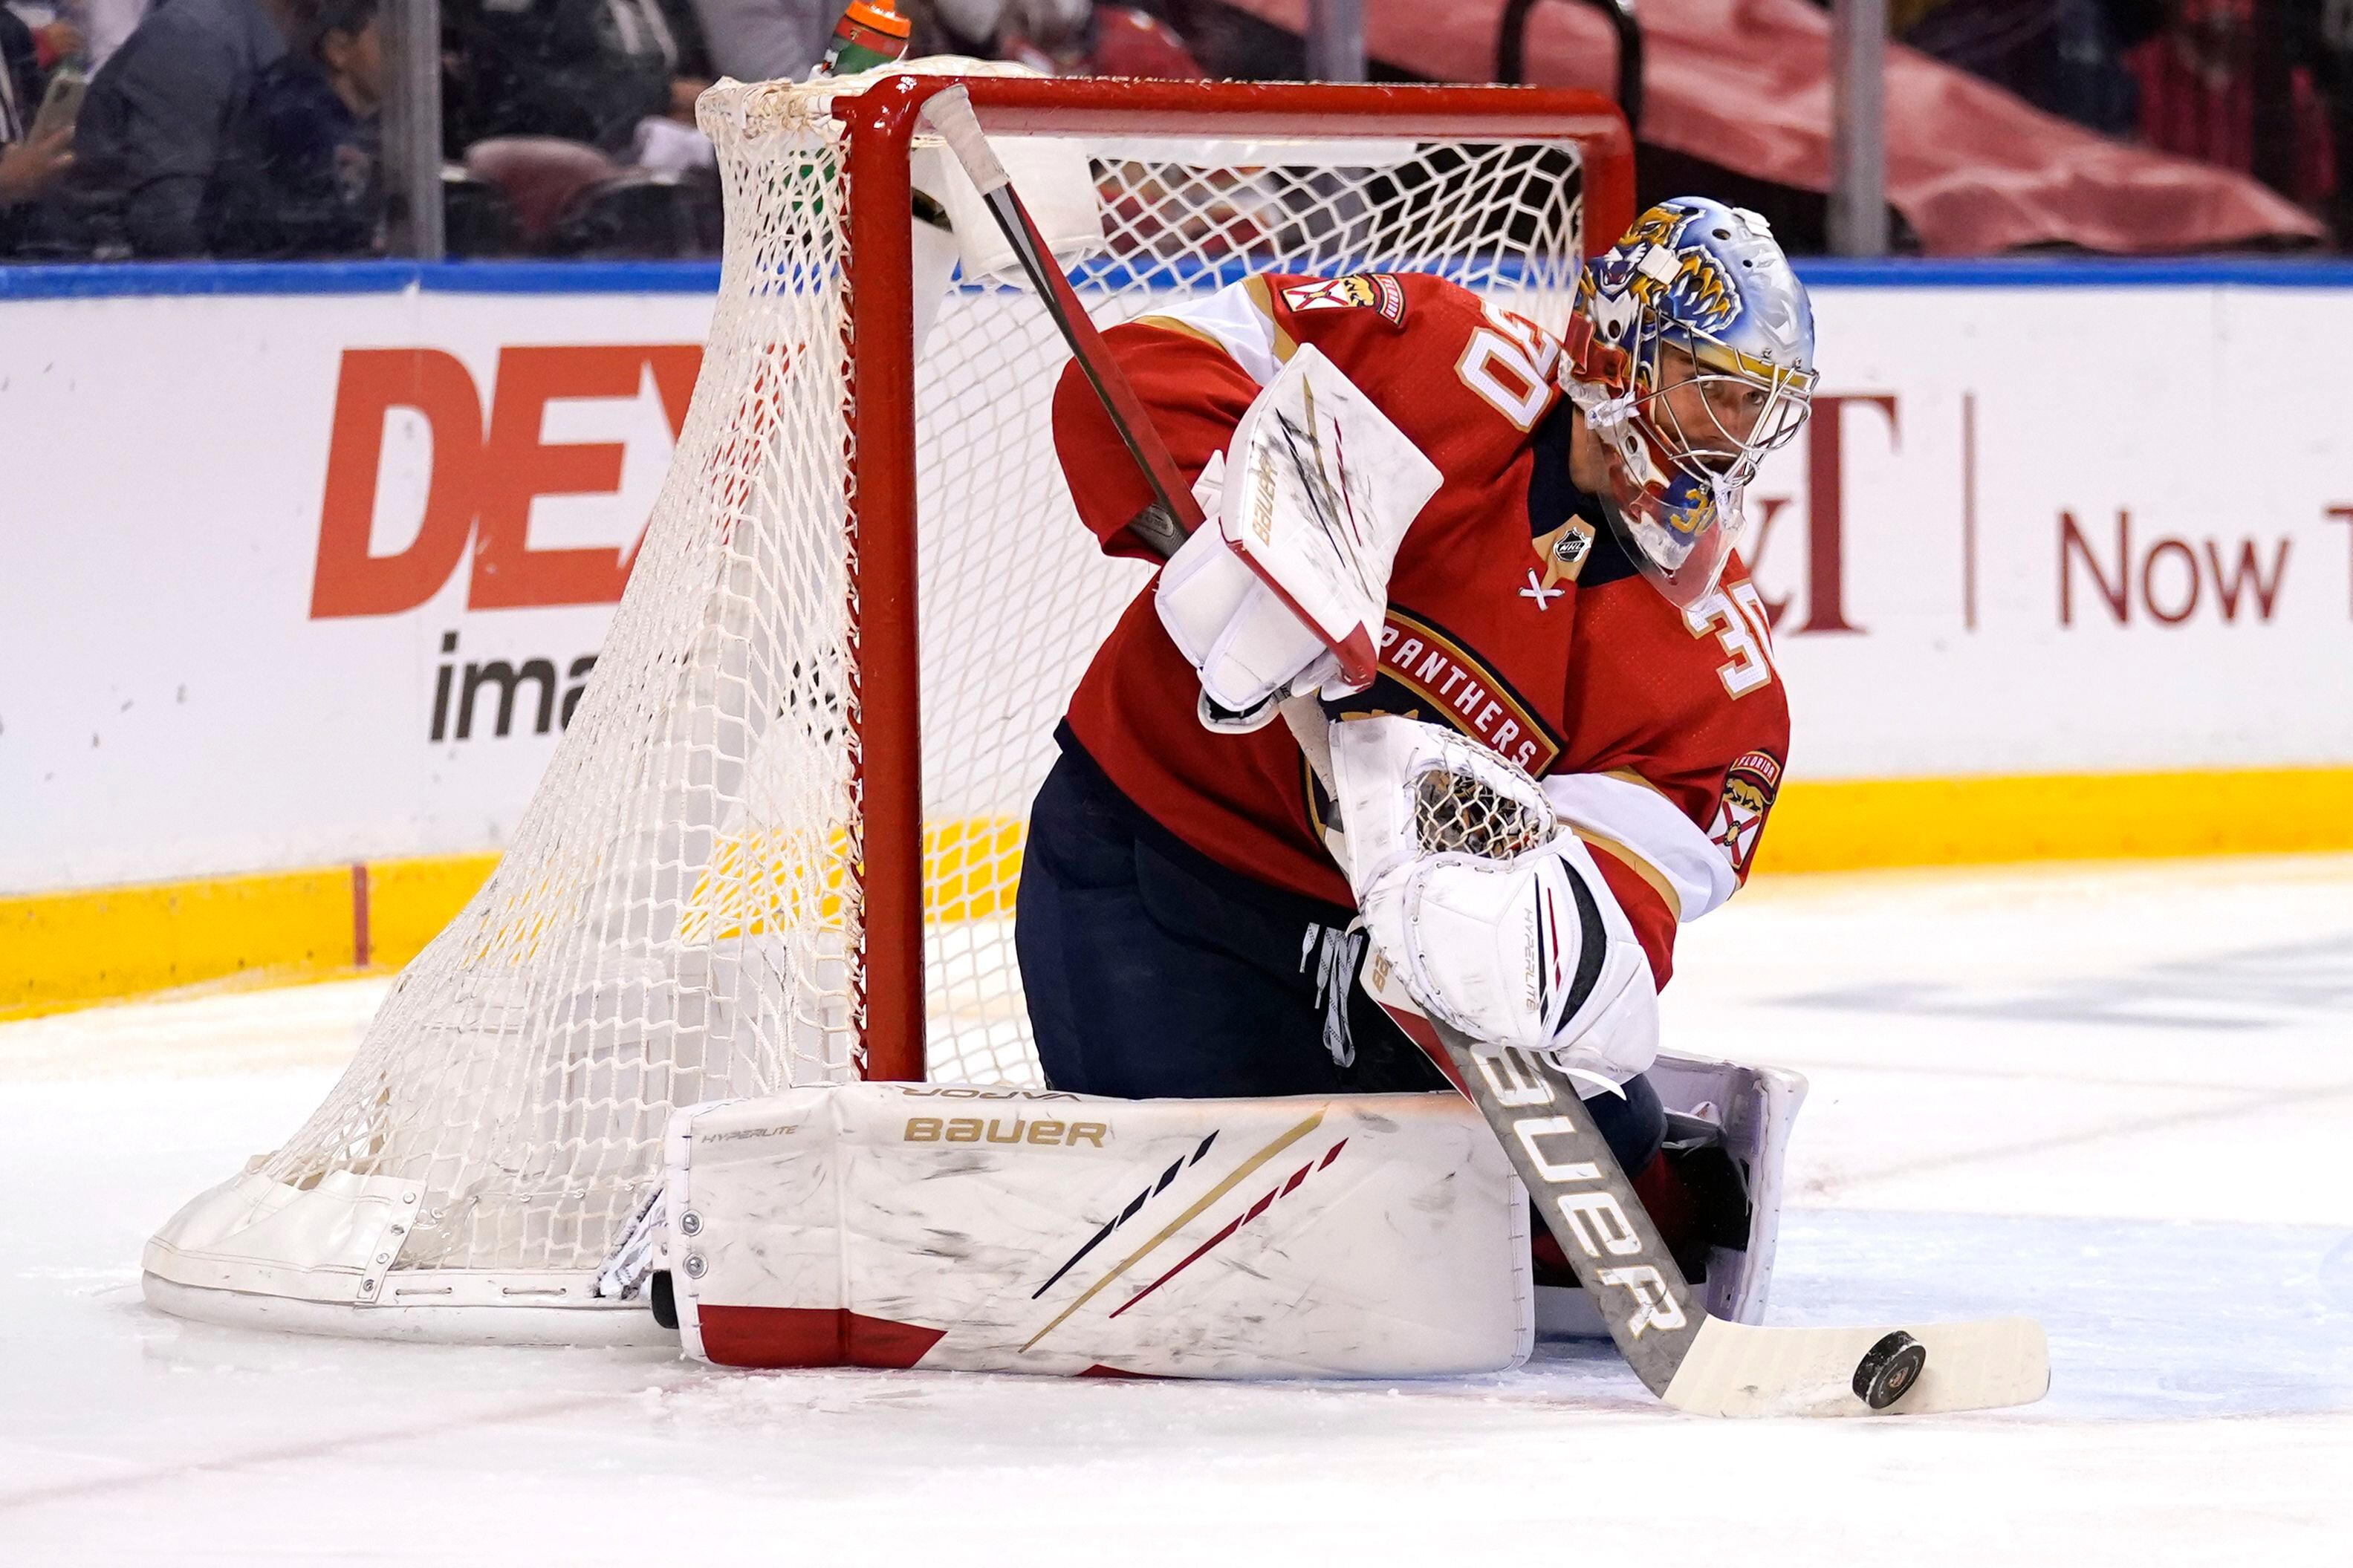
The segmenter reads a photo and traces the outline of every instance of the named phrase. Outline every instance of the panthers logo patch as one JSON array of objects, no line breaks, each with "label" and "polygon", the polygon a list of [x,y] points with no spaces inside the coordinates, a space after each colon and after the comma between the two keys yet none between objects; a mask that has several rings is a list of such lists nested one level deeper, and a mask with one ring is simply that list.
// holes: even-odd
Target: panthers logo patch
[{"label": "panthers logo patch", "polygon": [[1289,286],[1281,291],[1285,304],[1293,312],[1350,308],[1375,310],[1392,328],[1403,328],[1407,303],[1402,286],[1396,277],[1384,273],[1361,273],[1331,279],[1323,279]]},{"label": "panthers logo patch", "polygon": [[1724,852],[1736,877],[1746,879],[1769,811],[1777,795],[1782,765],[1775,757],[1760,751],[1742,754],[1727,769],[1718,810],[1709,832],[1710,838]]}]

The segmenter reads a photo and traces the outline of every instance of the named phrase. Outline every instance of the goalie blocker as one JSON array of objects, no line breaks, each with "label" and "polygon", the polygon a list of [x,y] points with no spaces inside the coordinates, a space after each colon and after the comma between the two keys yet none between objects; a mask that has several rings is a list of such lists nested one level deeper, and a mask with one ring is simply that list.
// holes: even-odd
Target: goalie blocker
[{"label": "goalie blocker", "polygon": [[1228,447],[1204,468],[1193,491],[1210,521],[1177,549],[1155,585],[1155,610],[1171,640],[1198,674],[1207,702],[1199,711],[1210,728],[1248,730],[1271,720],[1277,698],[1318,689],[1333,699],[1363,689],[1377,673],[1389,576],[1405,531],[1442,481],[1439,470],[1342,372],[1313,346],[1301,346],[1245,413]]},{"label": "goalie blocker", "polygon": [[[1134,1101],[998,1088],[858,1083],[687,1108],[672,1119],[664,1184],[606,1289],[633,1293],[647,1268],[661,1270],[686,1352],[719,1364],[758,1367],[856,1365],[1092,1375],[1397,1377],[1504,1371],[1525,1360],[1540,1319],[1579,1331],[1576,1317],[1542,1305],[1531,1277],[1527,1196],[1475,1110],[1455,1094]],[[1718,1315],[1755,1321],[1769,1282],[1783,1147],[1803,1089],[1795,1075],[1671,1058],[1659,1066],[1679,1147],[1714,1151],[1747,1185],[1746,1233],[1709,1258],[1706,1297]]]}]

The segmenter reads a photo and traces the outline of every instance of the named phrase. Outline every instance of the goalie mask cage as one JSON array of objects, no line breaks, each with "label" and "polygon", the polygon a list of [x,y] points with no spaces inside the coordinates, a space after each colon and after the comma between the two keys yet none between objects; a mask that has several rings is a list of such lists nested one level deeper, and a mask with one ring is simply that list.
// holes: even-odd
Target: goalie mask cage
[{"label": "goalie mask cage", "polygon": [[724,180],[728,226],[719,298],[690,416],[590,686],[495,874],[396,981],[339,1086],[284,1146],[183,1207],[146,1249],[149,1299],[185,1316],[335,1332],[475,1341],[617,1343],[657,1335],[649,1312],[595,1296],[596,1270],[652,1187],[673,1107],[845,1077],[1036,1082],[1010,927],[1024,818],[1054,752],[1052,726],[1088,659],[1149,568],[1103,557],[1076,519],[1051,449],[1048,402],[1066,353],[1018,271],[976,272],[972,206],[944,238],[940,185],[960,184],[917,117],[930,94],[963,79],[983,126],[1011,154],[1054,148],[1095,187],[1083,243],[1060,258],[1099,325],[1167,308],[1259,271],[1434,270],[1560,331],[1588,237],[1606,245],[1633,216],[1630,145],[1615,107],[1588,93],[1525,89],[1242,84],[922,74],[901,69],[828,84],[720,84],[702,102]]}]

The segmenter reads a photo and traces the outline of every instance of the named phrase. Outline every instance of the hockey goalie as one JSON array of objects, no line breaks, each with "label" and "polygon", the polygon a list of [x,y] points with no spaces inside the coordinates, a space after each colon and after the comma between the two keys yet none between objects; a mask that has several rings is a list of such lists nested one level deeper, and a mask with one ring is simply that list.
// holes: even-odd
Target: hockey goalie
[{"label": "hockey goalie", "polygon": [[[1814,383],[1809,300],[1761,218],[1707,200],[1659,205],[1584,271],[1565,338],[1437,276],[1252,277],[1103,334],[1208,518],[1128,607],[1074,691],[1029,822],[1015,936],[1045,1090],[874,1086],[683,1115],[671,1133],[669,1249],[690,1348],[722,1362],[1011,1367],[1060,1373],[1398,1374],[1495,1368],[1525,1355],[1535,1286],[1572,1282],[1484,1126],[1451,1089],[1425,1020],[1434,1016],[1474,1040],[1544,1052],[1575,1078],[1606,1141],[1716,1312],[1752,1317],[1770,1251],[1779,1149],[1799,1090],[1786,1075],[1660,1056],[1659,1005],[1679,927],[1722,906],[1747,876],[1786,762],[1789,721],[1763,606],[1734,550],[1758,460],[1801,429]],[[1153,491],[1075,366],[1053,396],[1053,439],[1081,520],[1110,553],[1147,555]],[[786,1319],[757,1303],[820,1300]]]}]

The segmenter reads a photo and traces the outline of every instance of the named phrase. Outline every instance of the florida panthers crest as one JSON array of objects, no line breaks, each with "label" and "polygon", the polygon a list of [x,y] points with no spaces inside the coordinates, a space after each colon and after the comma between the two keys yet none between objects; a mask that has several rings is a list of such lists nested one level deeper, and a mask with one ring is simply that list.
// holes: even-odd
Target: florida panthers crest
[{"label": "florida panthers crest", "polygon": [[1360,309],[1372,310],[1393,329],[1404,328],[1408,300],[1403,288],[1396,276],[1385,273],[1359,273],[1329,279],[1314,279],[1284,288],[1282,300],[1292,311]]},{"label": "florida panthers crest", "polygon": [[1727,769],[1719,806],[1708,835],[1726,857],[1736,877],[1746,878],[1755,849],[1778,792],[1782,764],[1767,752],[1752,751],[1738,757]]}]

